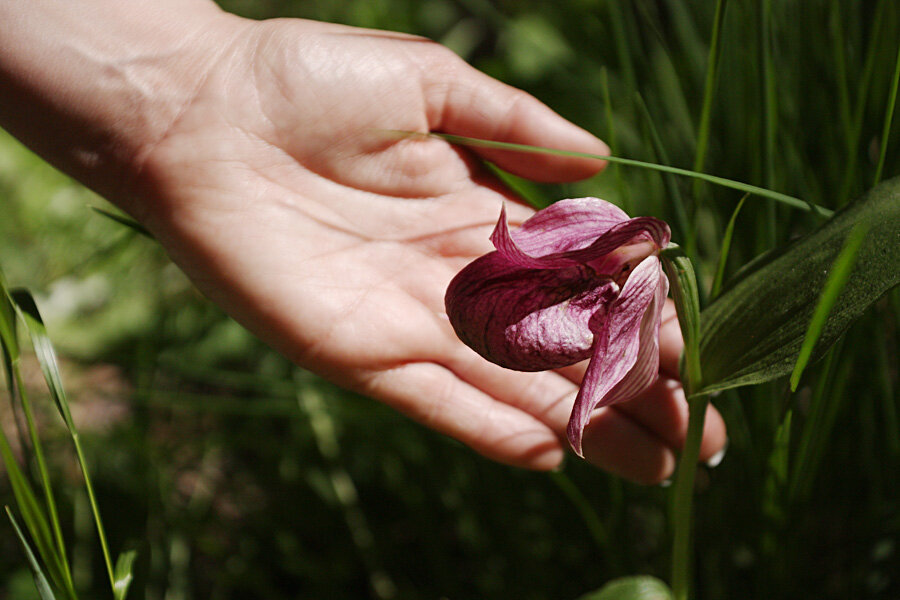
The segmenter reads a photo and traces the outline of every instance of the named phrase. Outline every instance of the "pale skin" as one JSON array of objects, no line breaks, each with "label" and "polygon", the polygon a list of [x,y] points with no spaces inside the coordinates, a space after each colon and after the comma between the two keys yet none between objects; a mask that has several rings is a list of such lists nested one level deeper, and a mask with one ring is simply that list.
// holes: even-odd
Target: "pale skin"
[{"label": "pale skin", "polygon": [[[505,200],[513,224],[532,214],[484,172],[473,154],[435,138],[397,138],[388,131],[441,132],[600,154],[609,152],[602,141],[564,120],[530,96],[479,73],[443,47],[420,38],[293,19],[256,22],[225,14],[207,0],[5,0],[0,6],[0,124],[51,162],[108,198],[144,224],[203,292],[267,343],[296,362],[342,386],[366,394],[500,462],[538,470],[557,468],[566,453],[565,428],[584,365],[557,372],[518,373],[490,364],[459,342],[444,315],[443,294],[452,276],[469,261],[492,248],[487,238]],[[603,469],[637,482],[658,483],[670,477],[686,431],[686,403],[676,376],[682,341],[671,307],[661,331],[661,378],[636,400],[597,411],[585,433],[585,458]],[[603,167],[602,162],[480,150],[481,156],[512,172],[540,181],[571,181],[592,175]],[[720,415],[709,409],[700,456],[705,462],[725,447],[727,433]]]}]

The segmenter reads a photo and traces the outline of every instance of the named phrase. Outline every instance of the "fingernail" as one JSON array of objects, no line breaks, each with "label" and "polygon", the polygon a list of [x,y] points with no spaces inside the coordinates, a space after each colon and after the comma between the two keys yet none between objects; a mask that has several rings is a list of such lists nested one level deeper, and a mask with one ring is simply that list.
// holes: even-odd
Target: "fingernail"
[{"label": "fingernail", "polygon": [[663,488],[667,488],[671,486],[673,482],[673,480],[671,477],[666,479],[659,483],[659,486]]},{"label": "fingernail", "polygon": [[715,454],[706,462],[706,466],[710,468],[714,468],[718,466],[723,460],[725,456],[728,445],[727,441],[725,445],[721,450]]}]

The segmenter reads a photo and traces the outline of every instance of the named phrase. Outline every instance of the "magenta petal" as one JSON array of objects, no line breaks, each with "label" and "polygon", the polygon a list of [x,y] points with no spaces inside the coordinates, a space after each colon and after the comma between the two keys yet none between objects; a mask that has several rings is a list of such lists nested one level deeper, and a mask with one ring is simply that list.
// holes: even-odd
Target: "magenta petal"
[{"label": "magenta petal", "polygon": [[[537,213],[529,219],[514,233],[509,232],[505,207],[490,238],[498,252],[511,263],[519,267],[536,269],[565,268],[579,264],[586,264],[602,259],[617,249],[644,241],[652,242],[657,249],[668,244],[670,237],[670,231],[667,223],[651,217],[628,218],[622,211],[613,205],[594,197],[561,201]],[[556,229],[550,226],[546,212],[561,204],[561,208],[554,212],[564,221]],[[608,269],[599,273],[614,274],[623,263],[614,261],[606,261]],[[599,223],[577,220],[591,218],[591,210],[595,213]],[[567,233],[572,237],[553,237]],[[622,215],[624,219],[614,223]],[[536,219],[539,225],[532,226]]]},{"label": "magenta petal", "polygon": [[600,236],[619,223],[629,220],[629,216],[615,205],[600,199],[589,197],[561,200],[538,212],[526,221],[512,236],[523,252],[531,256],[544,256],[550,254],[582,249],[590,245]]},{"label": "magenta petal", "polygon": [[668,281],[657,258],[659,273],[659,280],[655,297],[647,308],[641,320],[639,335],[639,352],[637,360],[632,368],[626,375],[609,393],[600,405],[609,405],[628,400],[645,390],[657,379],[659,367],[659,333],[662,317],[662,313],[669,286]]},{"label": "magenta petal", "polygon": [[575,452],[581,456],[583,431],[595,409],[631,397],[641,391],[654,380],[658,365],[658,336],[651,335],[658,330],[662,304],[668,286],[657,256],[649,256],[640,263],[630,275],[617,300],[606,310],[598,310],[590,325],[595,334],[591,359],[573,408],[567,430],[568,438]]},{"label": "magenta petal", "polygon": [[461,271],[450,284],[446,296],[446,309],[452,325],[462,341],[489,360],[507,368],[525,371],[545,370],[575,363],[589,357],[594,336],[590,328],[590,321],[598,306],[609,303],[616,297],[619,287],[609,278],[594,278],[578,265],[567,269],[524,269],[512,264],[497,251],[477,259]]}]

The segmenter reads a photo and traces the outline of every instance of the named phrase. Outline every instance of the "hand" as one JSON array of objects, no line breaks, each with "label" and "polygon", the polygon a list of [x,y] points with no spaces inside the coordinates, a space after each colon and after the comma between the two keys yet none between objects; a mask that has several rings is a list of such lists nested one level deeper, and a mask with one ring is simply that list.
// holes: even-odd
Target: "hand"
[{"label": "hand", "polygon": [[[514,373],[486,362],[456,339],[443,311],[443,294],[452,276],[469,261],[492,248],[487,237],[508,194],[466,152],[435,138],[397,138],[388,131],[433,131],[606,154],[603,142],[570,124],[531,97],[479,73],[439,45],[410,36],[295,20],[251,22],[224,15],[210,20],[201,41],[173,61],[198,67],[178,80],[191,89],[162,133],[148,138],[134,152],[133,178],[113,199],[144,223],[205,294],[291,360],[343,386],[369,395],[498,461],[538,469],[554,468],[563,457],[564,431],[583,366],[547,373]],[[673,319],[663,331],[663,369],[668,375],[638,400],[598,412],[585,434],[585,456],[601,467],[640,482],[659,482],[670,475],[686,430],[686,405],[674,375],[681,341]],[[587,177],[603,167],[599,161],[482,151],[481,155],[508,170],[541,181],[564,181]],[[700,458],[707,459],[725,445],[724,425],[717,413],[710,411]],[[519,223],[531,214],[530,209],[510,201],[510,220]]]}]

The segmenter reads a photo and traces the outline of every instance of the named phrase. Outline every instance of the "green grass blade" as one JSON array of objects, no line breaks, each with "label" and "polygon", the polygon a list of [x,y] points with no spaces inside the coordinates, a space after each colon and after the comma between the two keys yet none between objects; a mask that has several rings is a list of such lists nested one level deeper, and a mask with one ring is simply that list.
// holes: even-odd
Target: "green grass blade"
[{"label": "green grass blade", "polygon": [[19,348],[16,330],[15,310],[10,300],[7,296],[8,292],[8,287],[2,270],[0,270],[0,342],[3,346],[5,351],[9,356],[9,362],[5,365],[9,382],[12,380],[12,362],[18,361],[19,357]]},{"label": "green grass blade", "polygon": [[55,404],[67,428],[71,431],[73,426],[71,415],[62,382],[57,358],[43,322],[33,297],[29,291],[19,288],[12,291],[10,295],[16,306],[30,336],[35,353]]},{"label": "green grass blade", "polygon": [[395,131],[383,131],[387,134],[404,137],[437,137],[458,145],[569,157],[595,159],[628,166],[652,170],[699,179],[724,187],[762,197],[771,199],[796,209],[811,211],[822,217],[827,218],[833,215],[833,211],[809,202],[784,194],[756,186],[729,179],[679,168],[620,157],[599,155],[574,151],[552,149],[520,144],[480,139],[441,133],[421,133],[420,132]]},{"label": "green grass blade", "polygon": [[785,512],[783,502],[784,491],[788,481],[789,469],[792,410],[789,409],[776,430],[773,442],[773,446],[768,461],[768,472],[764,490],[763,511],[771,518],[777,521],[784,517]]},{"label": "green grass blade", "polygon": [[604,525],[597,512],[585,496],[570,478],[561,471],[552,471],[548,474],[559,489],[573,505],[582,519],[597,547],[603,554],[601,559],[613,563],[612,570],[619,573],[622,569],[620,556],[611,543],[610,537]]},{"label": "green grass blade", "polygon": [[[684,245],[685,253],[690,257],[696,258],[696,238],[694,229],[690,223],[682,194],[673,174],[662,174],[663,179],[667,192],[671,199],[673,204],[677,227],[684,238]],[[649,130],[651,141],[657,158],[664,163],[669,163],[669,158],[647,106],[640,94],[636,92],[635,96],[637,104]]]},{"label": "green grass blade", "polygon": [[[78,434],[74,424],[61,378],[57,358],[45,326],[33,297],[27,290],[19,289],[12,292],[12,297],[30,335],[37,359],[54,401],[64,421],[74,445],[84,480],[100,541],[111,587],[115,590],[115,577],[105,532],[90,474]],[[55,516],[55,509],[51,504],[51,512],[55,524],[57,520]],[[44,486],[49,491],[49,477]]]},{"label": "green grass blade", "polygon": [[838,103],[844,137],[848,138],[852,129],[852,121],[850,103],[850,97],[847,78],[847,62],[845,54],[844,20],[841,14],[840,0],[832,0],[829,18],[829,28],[834,40],[831,46],[834,53],[833,61],[838,88]]},{"label": "green grass blade", "polygon": [[723,236],[717,267],[709,298],[714,299],[719,295],[724,279],[724,274],[733,237],[736,220],[749,194],[745,194],[738,203],[730,218]]},{"label": "green grass blade", "polygon": [[898,54],[895,62],[895,66],[890,94],[882,131],[880,153],[873,185],[877,185],[881,180],[891,128],[892,120],[896,102],[898,87],[898,82],[900,82],[900,45],[898,45]]},{"label": "green grass blade", "polygon": [[813,314],[790,378],[791,392],[796,391],[800,378],[810,359],[814,348],[824,328],[827,318],[845,285],[856,260],[857,255],[866,233],[865,228],[857,226],[853,232],[849,235],[844,247],[833,264],[831,272],[823,288],[820,299]]},{"label": "green grass blade", "polygon": [[880,390],[880,395],[883,400],[882,417],[888,454],[895,460],[900,459],[900,416],[897,409],[897,397],[891,375],[891,358],[889,354],[887,338],[884,328],[879,328],[876,332],[877,338],[875,343],[876,349],[876,368],[878,380],[877,385]]},{"label": "green grass blade", "polygon": [[881,41],[883,26],[885,19],[885,8],[887,4],[884,0],[879,0],[876,7],[871,32],[868,38],[868,44],[860,81],[857,87],[857,98],[850,131],[847,137],[847,158],[843,180],[838,201],[840,207],[850,199],[856,177],[859,157],[859,143],[861,138],[866,105],[876,59],[879,54],[878,50]]},{"label": "green grass blade", "polygon": [[56,597],[51,588],[46,577],[43,572],[22,531],[8,506],[6,506],[6,511],[10,521],[22,546],[33,575],[36,588],[40,596],[41,600],[56,600]]},{"label": "green grass blade", "polygon": [[113,591],[115,600],[125,600],[128,590],[133,580],[133,566],[138,553],[134,549],[120,554],[116,562],[114,577]]},{"label": "green grass blade", "polygon": [[803,427],[790,474],[789,496],[791,503],[797,503],[807,498],[825,454],[834,425],[841,406],[847,397],[846,383],[853,366],[851,361],[840,359],[843,344],[839,342],[829,353],[811,396],[809,413]]},{"label": "green grass blade", "polygon": [[[778,116],[778,100],[772,54],[771,18],[772,6],[771,0],[762,0],[759,9],[759,45],[761,65],[760,74],[763,97],[764,133],[763,158],[762,162],[764,170],[763,184],[770,189],[776,187],[775,174],[775,162]],[[776,246],[778,223],[776,217],[774,202],[768,201],[764,209],[765,228],[764,226],[765,245],[768,249]]]},{"label": "green grass blade", "polygon": [[[74,594],[58,521],[54,530],[57,535],[56,544],[46,515],[40,507],[33,489],[15,459],[9,442],[4,432],[0,428],[0,452],[13,493],[20,511],[41,555],[50,571],[51,577],[60,589],[65,589]],[[15,398],[24,398],[26,403],[19,364],[19,348],[16,331],[16,319],[14,306],[8,295],[8,289],[4,275],[0,270],[0,348],[2,352],[9,396],[12,406],[16,408]],[[14,416],[15,424],[19,427],[19,419]],[[50,506],[56,507],[51,501]],[[17,395],[17,386],[20,391]]]},{"label": "green grass blade", "polygon": [[0,452],[17,505],[37,547],[39,553],[47,566],[52,579],[59,589],[66,589],[67,580],[64,574],[64,567],[58,553],[47,517],[41,508],[33,489],[15,459],[8,441],[4,433],[0,430]]},{"label": "green grass blade", "polygon": [[708,149],[713,101],[716,87],[719,60],[721,55],[722,39],[721,32],[725,14],[726,0],[717,0],[713,27],[711,38],[704,86],[703,99],[693,171],[702,172],[704,168]]},{"label": "green grass blade", "polygon": [[[601,70],[601,84],[605,108],[608,131],[608,137],[607,142],[613,153],[617,151],[619,147],[618,142],[617,129],[612,107],[612,103],[609,85],[608,69],[604,66]],[[633,214],[633,209],[631,197],[628,186],[625,185],[621,171],[621,167],[618,163],[614,163],[613,168],[614,173],[618,190],[621,196],[622,207],[627,214]]]},{"label": "green grass blade", "polygon": [[[22,410],[25,417],[28,432],[41,481],[48,518],[46,520],[51,528],[55,542],[56,549],[52,552],[39,544],[39,550],[44,557],[48,564],[58,568],[60,579],[55,581],[64,589],[71,590],[73,586],[70,567],[67,556],[65,543],[56,505],[55,496],[51,482],[42,443],[38,434],[31,404],[26,391],[18,361],[12,361],[12,370]],[[10,293],[4,295],[14,306],[19,316],[23,317],[16,301],[16,295],[21,293],[14,290]],[[40,526],[37,521],[25,520],[28,526]],[[54,569],[53,576],[58,573]]]},{"label": "green grass blade", "polygon": [[155,239],[151,233],[138,222],[126,216],[106,210],[102,208],[94,206],[90,206],[91,209],[97,213],[130,229],[135,232],[150,239]]}]

